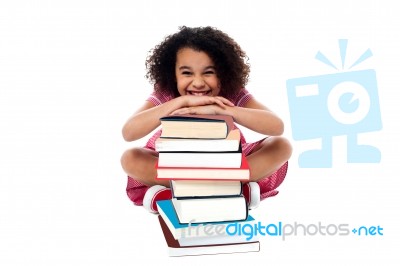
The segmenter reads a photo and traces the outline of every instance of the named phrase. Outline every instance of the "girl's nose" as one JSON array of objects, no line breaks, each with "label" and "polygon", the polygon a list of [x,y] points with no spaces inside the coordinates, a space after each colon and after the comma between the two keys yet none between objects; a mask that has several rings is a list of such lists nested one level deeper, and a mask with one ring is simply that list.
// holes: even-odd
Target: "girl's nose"
[{"label": "girl's nose", "polygon": [[195,77],[193,80],[192,84],[194,88],[200,88],[204,87],[205,83],[203,79],[200,77]]}]

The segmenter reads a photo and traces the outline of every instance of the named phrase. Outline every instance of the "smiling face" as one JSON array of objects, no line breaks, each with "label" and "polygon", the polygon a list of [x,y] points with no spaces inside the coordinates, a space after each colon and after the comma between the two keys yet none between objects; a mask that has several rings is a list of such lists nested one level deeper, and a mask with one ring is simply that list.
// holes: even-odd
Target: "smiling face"
[{"label": "smiling face", "polygon": [[213,61],[205,52],[194,50],[190,48],[183,48],[178,51],[176,60],[175,73],[178,91],[181,96],[186,95],[205,96],[218,96],[220,92],[220,84]]}]

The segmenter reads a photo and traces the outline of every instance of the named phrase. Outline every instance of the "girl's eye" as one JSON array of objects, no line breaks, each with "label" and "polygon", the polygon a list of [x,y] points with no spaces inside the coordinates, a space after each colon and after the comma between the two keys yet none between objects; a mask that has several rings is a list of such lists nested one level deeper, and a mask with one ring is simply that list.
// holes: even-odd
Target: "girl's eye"
[{"label": "girl's eye", "polygon": [[187,71],[185,71],[181,73],[183,74],[181,75],[191,75],[191,72]]},{"label": "girl's eye", "polygon": [[215,74],[215,72],[210,70],[211,71],[206,71],[205,74],[210,75]]}]

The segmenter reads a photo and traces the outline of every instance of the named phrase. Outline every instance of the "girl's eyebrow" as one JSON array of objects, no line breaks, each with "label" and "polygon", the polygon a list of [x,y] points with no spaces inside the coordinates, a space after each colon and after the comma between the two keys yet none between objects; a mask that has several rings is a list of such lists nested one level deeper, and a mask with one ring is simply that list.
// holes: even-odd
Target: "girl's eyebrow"
[{"label": "girl's eyebrow", "polygon": [[181,66],[177,69],[182,70],[190,70],[191,68],[187,66]]},{"label": "girl's eyebrow", "polygon": [[[182,70],[191,70],[191,67],[187,66],[181,66],[177,69]],[[204,68],[205,69],[211,69],[215,70],[215,66],[211,65]]]}]

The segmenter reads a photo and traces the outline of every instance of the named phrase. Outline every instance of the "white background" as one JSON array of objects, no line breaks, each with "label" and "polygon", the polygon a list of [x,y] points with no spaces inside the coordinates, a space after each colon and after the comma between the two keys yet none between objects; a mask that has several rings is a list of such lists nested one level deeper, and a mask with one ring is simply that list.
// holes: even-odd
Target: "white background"
[{"label": "white background", "polygon": [[[216,262],[228,262],[234,265],[254,264],[337,265],[398,265],[399,217],[399,176],[397,170],[399,96],[399,46],[400,19],[395,1],[164,1],[90,1],[86,0],[38,1],[1,1],[0,9],[0,265],[136,265],[140,262],[163,265],[203,265]],[[352,226],[382,226],[384,236],[355,237],[297,236],[286,240],[270,237],[262,238],[261,253],[175,258],[168,258],[166,245],[156,219],[142,208],[133,206],[125,194],[126,177],[119,164],[120,155],[126,148],[142,145],[145,140],[129,143],[124,142],[121,135],[121,127],[134,110],[140,106],[153,89],[144,77],[147,52],[169,34],[177,31],[179,25],[196,26],[214,26],[226,32],[236,40],[248,54],[252,68],[251,80],[247,87],[257,98],[279,114],[286,122],[285,136],[292,139],[285,84],[288,78],[337,73],[313,58],[319,49],[335,63],[340,64],[338,39],[349,39],[348,60],[353,61],[369,47],[375,55],[354,69],[376,69],[383,124],[383,130],[360,137],[361,141],[379,147],[383,161],[379,164],[347,164],[345,160],[345,139],[340,137],[334,139],[334,167],[329,169],[299,169],[297,163],[297,155],[308,147],[302,143],[293,141],[294,151],[287,178],[278,197],[264,201],[253,213],[262,223],[346,223]],[[247,132],[248,140],[258,139],[258,135]]]}]

